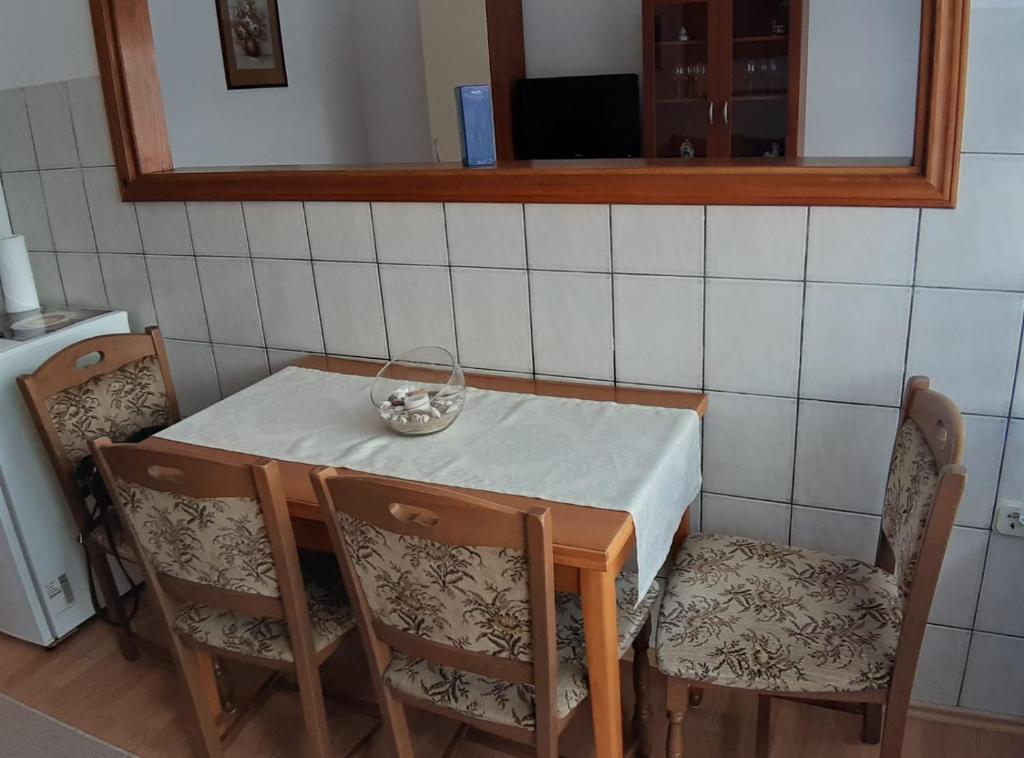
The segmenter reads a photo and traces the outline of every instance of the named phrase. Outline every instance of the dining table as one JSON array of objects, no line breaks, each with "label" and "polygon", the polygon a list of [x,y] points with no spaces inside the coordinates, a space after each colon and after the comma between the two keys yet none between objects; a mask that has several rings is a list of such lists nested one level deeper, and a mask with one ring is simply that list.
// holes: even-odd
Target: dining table
[{"label": "dining table", "polygon": [[[553,556],[556,591],[579,594],[581,600],[589,681],[595,755],[599,758],[621,758],[624,752],[616,594],[616,578],[637,550],[637,528],[629,511],[551,500],[519,494],[455,486],[456,490],[482,497],[524,511],[539,505],[549,508],[553,533]],[[465,385],[479,390],[591,401],[694,412],[698,429],[708,404],[707,395],[692,391],[589,383],[467,372]],[[297,546],[312,551],[332,552],[332,545],[311,485],[310,474],[319,465],[336,465],[329,461],[292,460],[282,454],[278,460]],[[239,444],[205,443],[172,439],[174,427],[168,428],[171,434],[154,436],[142,444],[151,449],[202,456],[208,459],[239,464],[252,463],[269,457]],[[378,361],[308,355],[293,364],[297,368],[356,377],[374,377],[384,364]],[[681,506],[671,541],[673,552],[690,532],[690,500]],[[231,407],[232,418],[254,413],[253,422],[265,410],[236,402]],[[697,460],[687,462],[696,468],[699,486],[699,442],[696,449]],[[381,434],[396,436],[381,424]],[[472,413],[469,402],[463,413]],[[368,397],[365,406],[372,412]]]}]

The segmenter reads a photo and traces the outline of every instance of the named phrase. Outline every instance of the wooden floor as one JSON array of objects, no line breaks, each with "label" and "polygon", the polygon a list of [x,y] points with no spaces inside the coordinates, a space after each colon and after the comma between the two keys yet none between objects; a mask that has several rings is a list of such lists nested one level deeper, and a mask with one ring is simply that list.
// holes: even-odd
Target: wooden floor
[{"label": "wooden floor", "polygon": [[[176,675],[170,664],[146,652],[135,664],[122,660],[109,627],[92,621],[52,652],[0,635],[0,692],[143,758],[168,758],[200,754],[200,745]],[[877,748],[859,743],[859,719],[853,715],[779,701],[774,707],[771,757],[780,758],[876,758]],[[687,715],[686,754],[695,758],[753,758],[755,698],[738,694],[708,694],[702,707]],[[903,758],[1019,758],[1024,755],[1024,737],[911,718]],[[259,758],[302,756],[301,715],[297,693],[284,689],[273,692],[228,750],[228,756]],[[328,664],[325,679],[326,691],[368,699],[369,686],[356,634],[351,636],[352,645]],[[335,753],[340,756],[374,730],[377,721],[334,702],[327,702]],[[418,757],[440,756],[456,725],[432,716],[409,713]],[[591,756],[589,713],[583,708],[561,739],[561,753],[569,758]],[[655,755],[663,755],[665,723],[661,716],[662,682],[655,676]],[[379,730],[357,754],[362,758],[387,758],[389,751]],[[454,754],[459,758],[491,758],[500,754],[473,744],[463,744]],[[623,682],[632,681],[624,663]]]}]

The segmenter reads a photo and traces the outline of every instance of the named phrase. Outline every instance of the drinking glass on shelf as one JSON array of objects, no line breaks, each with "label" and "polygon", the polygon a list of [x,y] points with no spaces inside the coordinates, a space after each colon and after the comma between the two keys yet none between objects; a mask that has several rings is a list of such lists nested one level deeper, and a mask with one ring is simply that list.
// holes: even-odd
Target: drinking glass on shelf
[{"label": "drinking glass on shelf", "polygon": [[686,73],[686,69],[682,63],[677,63],[672,70],[672,78],[675,85],[675,96],[678,100],[683,97]]},{"label": "drinking glass on shelf", "polygon": [[745,66],[745,80],[747,92],[748,95],[753,94],[755,86],[757,71],[756,62],[752,59],[748,59]]},{"label": "drinking glass on shelf", "polygon": [[765,92],[771,90],[770,69],[767,59],[760,59],[759,66],[759,75],[760,83],[759,87],[760,91]]},{"label": "drinking glass on shelf", "polygon": [[696,71],[696,77],[695,96],[699,98],[705,98],[707,93],[707,66],[703,63],[699,63],[695,65]]},{"label": "drinking glass on shelf", "polygon": [[688,98],[696,97],[698,72],[697,64],[691,63],[686,66],[687,83],[686,94]]},{"label": "drinking glass on shelf", "polygon": [[772,59],[769,63],[769,91],[776,92],[782,90],[778,64],[776,60]]}]

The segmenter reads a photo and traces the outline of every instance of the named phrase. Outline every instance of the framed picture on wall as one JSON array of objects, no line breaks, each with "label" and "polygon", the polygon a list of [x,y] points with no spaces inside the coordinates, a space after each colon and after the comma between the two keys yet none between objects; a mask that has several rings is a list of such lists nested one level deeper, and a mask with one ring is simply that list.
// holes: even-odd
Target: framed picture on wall
[{"label": "framed picture on wall", "polygon": [[216,4],[226,78],[228,89],[275,87],[287,87],[287,80],[277,0],[216,0]]}]

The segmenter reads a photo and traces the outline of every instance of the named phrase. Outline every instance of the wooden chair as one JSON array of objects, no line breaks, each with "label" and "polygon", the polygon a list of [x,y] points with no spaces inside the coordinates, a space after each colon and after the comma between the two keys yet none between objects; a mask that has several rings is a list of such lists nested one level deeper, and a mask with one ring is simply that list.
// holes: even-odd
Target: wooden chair
[{"label": "wooden chair", "polygon": [[123,334],[95,337],[69,346],[47,360],[33,373],[17,377],[17,382],[37,428],[78,529],[102,597],[117,630],[122,654],[131,661],[139,656],[122,598],[116,587],[107,556],[116,554],[120,559],[137,563],[135,555],[115,524],[109,534],[104,527],[90,524],[86,495],[76,478],[75,469],[89,453],[88,442],[106,436],[122,441],[146,428],[173,424],[181,418],[159,329],[152,327],[144,335]]},{"label": "wooden chair", "polygon": [[[338,475],[333,469],[320,469],[311,476],[345,578],[373,677],[375,693],[397,757],[410,758],[414,755],[403,707],[408,705],[463,722],[445,754],[450,753],[465,732],[493,747],[550,758],[557,755],[558,736],[588,694],[582,616],[578,597],[554,591],[551,527],[548,509],[539,507],[524,512],[442,488],[361,476]],[[619,647],[623,654],[636,639],[637,656],[646,657],[649,611],[661,588],[656,586],[638,603],[635,574],[619,582]],[[638,718],[646,724],[646,688],[638,692]]]},{"label": "wooden chair", "polygon": [[[297,678],[304,716],[308,756],[327,756],[329,738],[318,669],[356,624],[340,583],[302,574],[277,463],[269,461],[249,466],[221,463],[185,455],[155,452],[141,445],[115,444],[104,438],[90,445],[158,603],[171,640],[172,651],[188,687],[208,755],[222,756],[224,746],[244,720],[244,710],[230,723],[221,711],[211,655],[291,673]],[[274,680],[271,676],[258,694]]]},{"label": "wooden chair", "polygon": [[759,693],[757,756],[768,755],[771,697],[801,700],[863,713],[863,742],[881,745],[881,758],[897,758],[901,752],[908,705],[923,637],[942,561],[966,480],[963,458],[963,426],[958,408],[946,397],[929,389],[929,379],[915,376],[908,383],[890,466],[875,565],[811,550],[742,538],[702,534],[691,536],[675,559],[659,619],[656,648],[658,666],[667,677],[668,757],[683,755],[683,724],[690,687],[731,687]]}]

